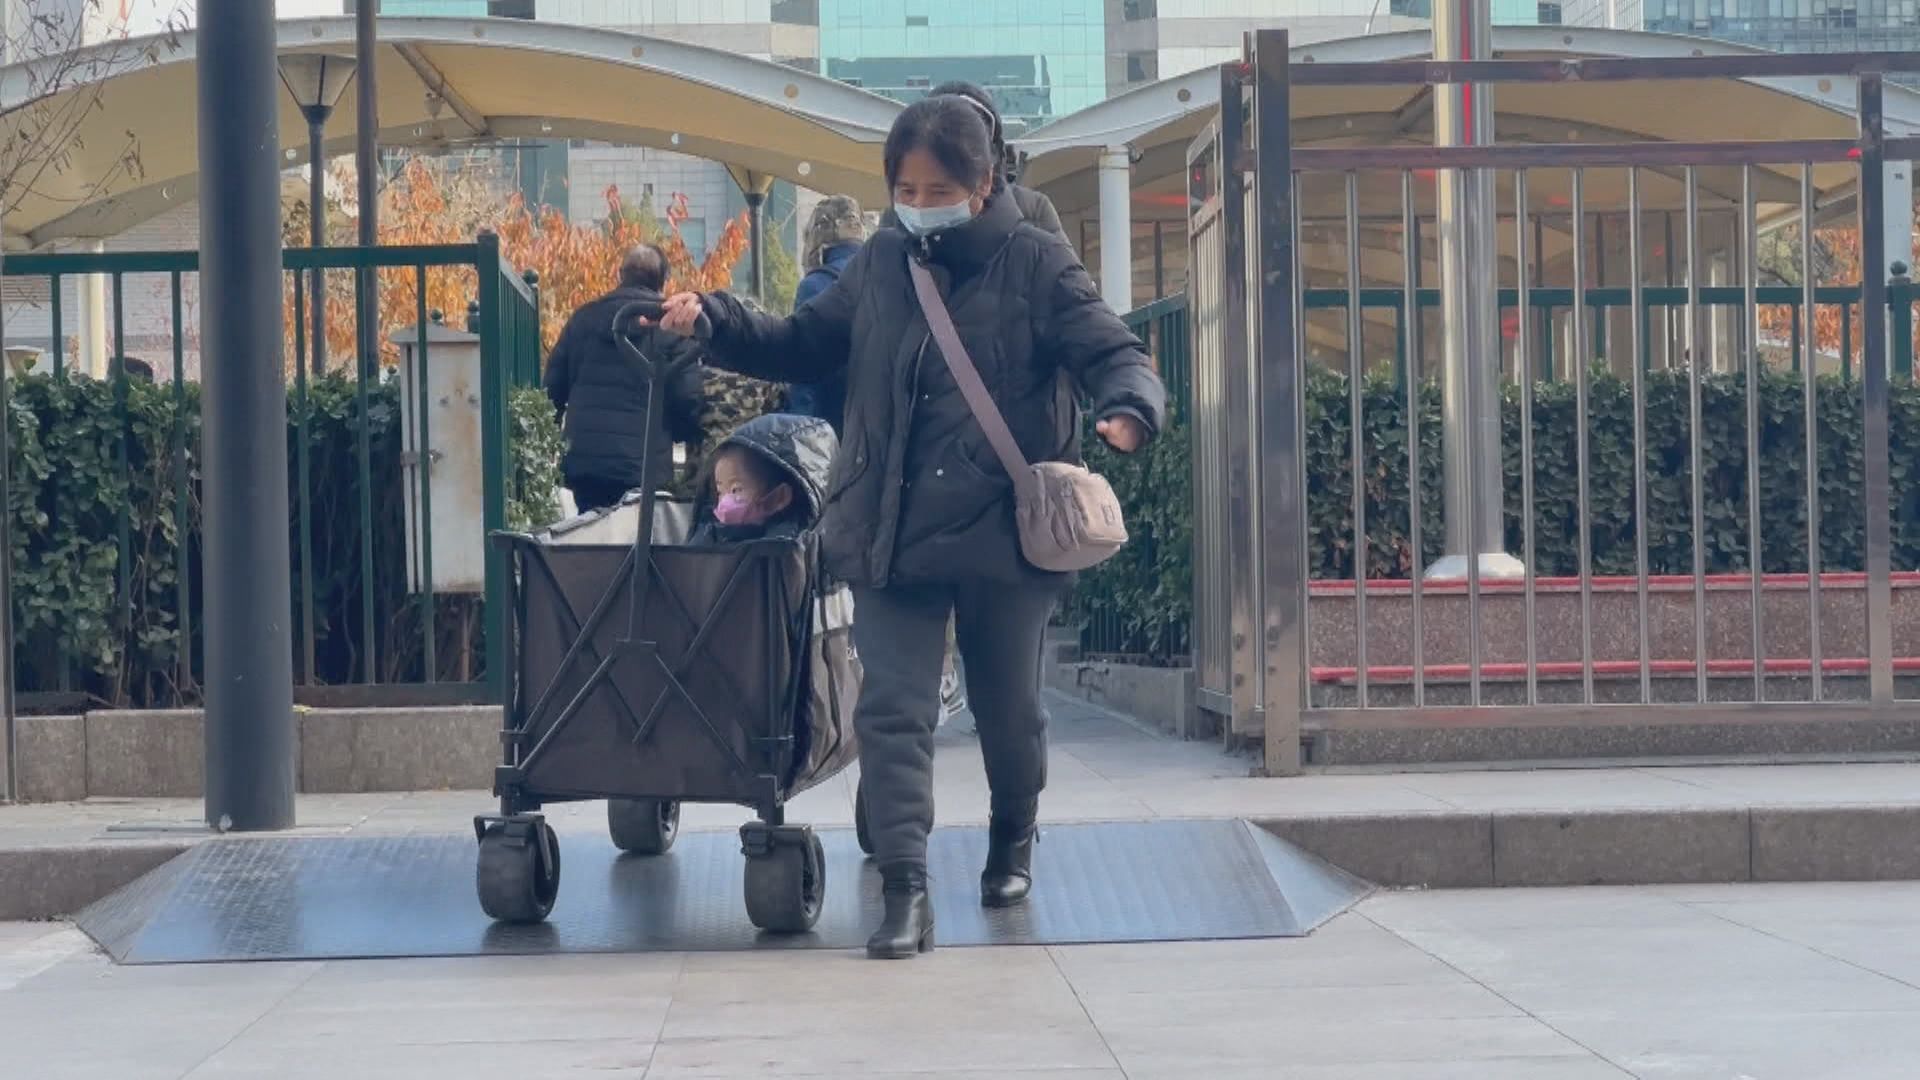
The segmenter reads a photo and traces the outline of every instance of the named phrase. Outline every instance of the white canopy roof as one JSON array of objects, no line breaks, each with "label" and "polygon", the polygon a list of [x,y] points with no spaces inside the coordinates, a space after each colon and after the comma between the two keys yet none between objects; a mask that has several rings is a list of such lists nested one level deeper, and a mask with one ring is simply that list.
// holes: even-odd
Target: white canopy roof
[{"label": "white canopy roof", "polygon": [[[1496,130],[1502,142],[1686,141],[1853,138],[1856,87],[1851,79],[1769,78],[1553,84],[1495,89]],[[1216,112],[1219,98],[1219,71],[1212,67],[1136,89],[1042,127],[1016,143],[1029,157],[1025,181],[1047,193],[1065,217],[1097,210],[1097,160],[1108,147],[1125,146],[1134,152],[1135,219],[1184,220],[1185,150]],[[1431,103],[1423,87],[1326,87],[1298,85],[1290,91],[1295,145],[1389,144],[1432,145]],[[1543,26],[1495,27],[1495,58],[1602,56],[1645,58],[1751,54],[1762,51],[1718,41],[1651,33]],[[1416,31],[1316,43],[1291,50],[1293,64],[1374,62],[1430,57],[1431,35]],[[1892,136],[1920,131],[1920,94],[1889,84],[1885,96],[1886,125]],[[1762,201],[1798,201],[1798,167],[1787,163],[1758,177]],[[1624,206],[1624,170],[1597,171],[1586,182],[1589,206]],[[1842,164],[1815,170],[1823,204],[1850,196],[1855,168]],[[1703,203],[1738,197],[1737,169],[1701,169]],[[1565,205],[1565,172],[1544,170],[1530,181],[1538,205]],[[1652,177],[1643,192],[1648,208],[1678,206],[1680,185]],[[1397,178],[1381,177],[1391,201],[1377,210],[1398,217]]]},{"label": "white canopy roof", "polygon": [[[377,72],[383,147],[433,148],[510,138],[581,139],[675,150],[817,189],[881,200],[880,146],[899,106],[894,102],[816,75],[761,60],[672,41],[555,23],[505,19],[381,18]],[[65,98],[98,92],[98,106],[84,119],[79,145],[6,215],[8,247],[37,246],[67,238],[110,236],[195,196],[197,167],[197,68],[194,35],[188,31],[173,48],[159,37],[98,47],[100,80],[64,90]],[[278,30],[281,53],[316,51],[352,56],[355,29],[351,17],[282,22]],[[307,124],[290,96],[279,87],[281,144],[288,166],[306,161]],[[351,152],[356,136],[351,91],[327,126],[329,154]],[[36,83],[27,64],[0,68],[0,109],[22,102]],[[137,169],[119,168],[130,142],[137,148]]]}]

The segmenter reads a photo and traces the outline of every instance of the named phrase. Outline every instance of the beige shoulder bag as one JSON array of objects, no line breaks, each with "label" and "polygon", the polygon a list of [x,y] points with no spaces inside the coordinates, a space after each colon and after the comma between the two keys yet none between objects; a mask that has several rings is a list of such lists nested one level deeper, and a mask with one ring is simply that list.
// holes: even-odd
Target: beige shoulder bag
[{"label": "beige shoulder bag", "polygon": [[1017,527],[1023,555],[1038,570],[1070,573],[1091,568],[1114,556],[1128,541],[1121,505],[1107,480],[1081,466],[1059,462],[1028,463],[964,348],[928,268],[909,257],[909,267],[919,301],[933,337],[973,413],[1015,486]]}]

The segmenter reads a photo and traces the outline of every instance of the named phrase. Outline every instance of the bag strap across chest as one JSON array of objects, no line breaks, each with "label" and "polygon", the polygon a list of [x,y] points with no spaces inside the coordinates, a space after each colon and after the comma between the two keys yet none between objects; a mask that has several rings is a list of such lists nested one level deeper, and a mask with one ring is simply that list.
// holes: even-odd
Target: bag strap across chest
[{"label": "bag strap across chest", "polygon": [[910,257],[908,265],[919,303],[927,321],[931,334],[969,407],[1002,465],[1019,490],[1032,485],[1032,470],[962,343],[931,273],[923,263]]}]

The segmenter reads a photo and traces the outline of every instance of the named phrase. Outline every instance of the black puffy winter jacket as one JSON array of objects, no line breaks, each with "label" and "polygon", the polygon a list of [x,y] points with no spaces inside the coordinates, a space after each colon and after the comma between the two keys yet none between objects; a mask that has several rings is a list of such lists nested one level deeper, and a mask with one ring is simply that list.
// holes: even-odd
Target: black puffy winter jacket
[{"label": "black puffy winter jacket", "polygon": [[709,361],[755,377],[813,382],[845,368],[848,385],[843,442],[832,469],[820,531],[828,572],[856,586],[1023,581],[1047,577],[1022,559],[1014,522],[1012,486],[930,336],[912,287],[906,260],[923,257],[932,268],[964,344],[1028,460],[1076,460],[1081,422],[1078,405],[1061,384],[1063,371],[1093,403],[1098,416],[1131,415],[1157,433],[1164,411],[1164,390],[1137,338],[1106,304],[1064,240],[1022,219],[1011,199],[996,196],[976,220],[919,242],[894,227],[877,231],[831,289],[787,319],[754,312],[723,292],[704,298],[713,327]]},{"label": "black puffy winter jacket", "polygon": [[[688,365],[668,387],[663,404],[663,425],[649,444],[644,431],[649,384],[638,367],[613,338],[613,316],[628,302],[660,299],[659,293],[625,286],[582,306],[567,322],[549,358],[543,382],[563,422],[567,445],[562,471],[568,482],[588,480],[606,484],[639,485],[642,461],[651,453],[648,483],[663,488],[671,481],[673,443],[700,443],[705,403],[702,373],[697,365]],[[698,349],[695,343],[658,329],[641,329],[634,337],[649,358],[664,359],[686,355]]]}]

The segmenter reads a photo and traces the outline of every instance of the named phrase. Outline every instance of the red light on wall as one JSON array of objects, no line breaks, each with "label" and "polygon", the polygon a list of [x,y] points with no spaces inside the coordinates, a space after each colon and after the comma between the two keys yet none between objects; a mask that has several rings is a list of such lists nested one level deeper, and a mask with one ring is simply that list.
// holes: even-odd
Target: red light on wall
[{"label": "red light on wall", "polygon": [[1501,321],[1501,334],[1503,339],[1510,340],[1517,338],[1519,331],[1519,317],[1517,312],[1513,311],[1502,312]]}]

